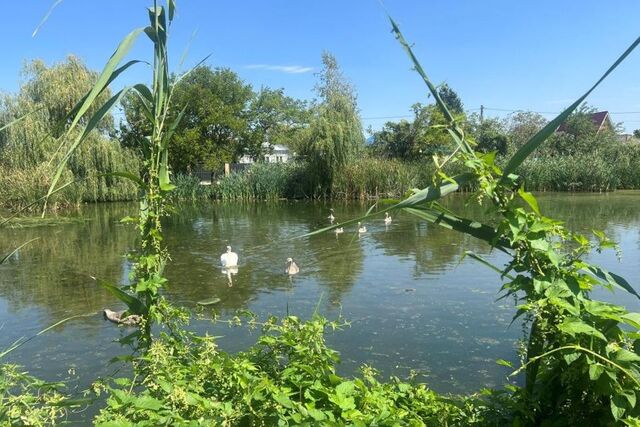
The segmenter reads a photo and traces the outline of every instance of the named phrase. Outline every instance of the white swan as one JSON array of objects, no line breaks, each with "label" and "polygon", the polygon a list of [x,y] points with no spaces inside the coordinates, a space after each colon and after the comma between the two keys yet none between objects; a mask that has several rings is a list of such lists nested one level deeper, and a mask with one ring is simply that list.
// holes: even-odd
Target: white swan
[{"label": "white swan", "polygon": [[285,268],[285,274],[287,274],[291,276],[297,274],[300,270],[298,266],[293,259],[289,257],[287,260]]},{"label": "white swan", "polygon": [[344,229],[343,227],[339,227],[334,230],[335,234],[340,234],[344,233]]},{"label": "white swan", "polygon": [[224,253],[220,256],[220,260],[222,267],[233,267],[238,265],[238,257],[237,253],[232,252],[232,250],[231,246],[227,246],[226,248],[226,252]]},{"label": "white swan", "polygon": [[391,224],[392,220],[392,217],[386,212],[385,211],[385,216],[384,221],[385,225],[387,225]]},{"label": "white swan", "polygon": [[332,223],[333,223],[335,219],[334,215],[333,214],[334,211],[333,208],[330,208],[330,216],[329,214],[328,218],[331,224]]},{"label": "white swan", "polygon": [[358,233],[362,234],[367,232],[367,230],[366,226],[362,226],[360,221],[359,223],[358,221]]}]

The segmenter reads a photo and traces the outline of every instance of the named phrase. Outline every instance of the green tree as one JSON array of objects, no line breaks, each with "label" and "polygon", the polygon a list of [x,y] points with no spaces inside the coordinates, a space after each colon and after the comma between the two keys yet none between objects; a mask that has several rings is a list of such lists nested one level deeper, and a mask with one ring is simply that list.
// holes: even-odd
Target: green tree
[{"label": "green tree", "polygon": [[200,163],[211,169],[218,169],[226,162],[233,162],[243,155],[247,144],[250,140],[250,103],[253,97],[252,87],[241,80],[236,73],[226,68],[212,69],[208,66],[199,66],[176,85],[173,97],[174,113],[185,106],[184,116],[176,132],[170,155],[173,172],[188,170]]},{"label": "green tree", "polygon": [[316,190],[323,194],[330,193],[335,171],[355,158],[357,154],[363,150],[364,144],[364,135],[358,110],[355,89],[344,77],[334,56],[325,51],[322,55],[323,68],[319,74],[319,81],[315,88],[320,101],[315,107],[307,135],[308,141],[304,148],[304,152],[310,163]]},{"label": "green tree", "polygon": [[[33,202],[45,192],[52,174],[52,160],[60,153],[59,146],[71,144],[69,139],[62,141],[58,138],[70,123],[68,115],[74,106],[93,85],[97,78],[97,73],[89,69],[78,57],[68,56],[65,61],[49,66],[40,60],[28,61],[23,70],[23,82],[17,94],[5,96],[0,107],[0,126],[26,115],[23,120],[0,133],[0,199],[3,203],[14,207]],[[135,169],[137,165],[136,159],[111,136],[114,132],[113,117],[107,114],[88,136],[92,143],[81,147],[70,159],[65,169],[64,180],[83,179],[80,183],[60,194],[58,201],[65,204],[87,201],[100,201],[130,199],[136,197],[135,187],[127,181],[103,175],[107,172]],[[97,100],[104,102],[111,96],[110,91],[104,91]],[[89,108],[88,114],[94,114],[98,108]],[[80,125],[86,124],[86,119],[80,119]]]},{"label": "green tree", "polygon": [[510,153],[514,153],[532,137],[536,133],[546,125],[547,121],[543,116],[537,113],[525,111],[518,111],[509,116],[505,121],[504,125],[510,140],[510,144],[507,151]]},{"label": "green tree", "polygon": [[510,143],[510,138],[504,126],[504,122],[496,118],[484,118],[481,122],[478,113],[471,114],[467,122],[470,132],[474,139],[477,145],[475,150],[486,153],[494,151],[503,156],[507,153],[508,147]]},{"label": "green tree", "polygon": [[309,118],[309,110],[306,102],[286,96],[283,89],[273,89],[264,86],[253,98],[249,107],[250,125],[250,141],[245,148],[245,153],[255,158],[260,158],[264,153],[265,149],[264,142],[271,147],[276,144],[285,145],[294,150],[298,147],[296,142],[308,126]]},{"label": "green tree", "polygon": [[[448,153],[453,147],[448,134],[444,126],[446,122],[445,116],[435,104],[425,105],[417,103],[411,107],[414,114],[413,121],[387,122],[381,130],[373,134],[373,145],[372,150],[374,154],[390,158],[397,158],[405,160],[413,160]],[[452,112],[464,123],[464,117],[463,104],[456,92],[445,83],[438,86],[438,93],[445,103],[452,106]]]},{"label": "green tree", "polygon": [[456,92],[446,83],[441,83],[438,88],[438,94],[448,108],[451,113],[455,115],[459,115],[464,113],[464,105],[462,101]]},{"label": "green tree", "polygon": [[633,132],[633,136],[640,139],[640,129],[635,129]]}]

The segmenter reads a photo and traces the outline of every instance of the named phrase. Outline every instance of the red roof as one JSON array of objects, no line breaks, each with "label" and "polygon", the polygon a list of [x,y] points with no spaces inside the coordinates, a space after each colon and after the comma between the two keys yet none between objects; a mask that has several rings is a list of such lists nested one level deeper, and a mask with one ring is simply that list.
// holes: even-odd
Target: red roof
[{"label": "red roof", "polygon": [[[591,119],[595,127],[597,132],[598,132],[602,129],[604,125],[609,119],[609,115],[608,111],[601,111],[591,114]],[[566,126],[564,122],[558,127],[557,132],[562,132],[566,131]]]}]

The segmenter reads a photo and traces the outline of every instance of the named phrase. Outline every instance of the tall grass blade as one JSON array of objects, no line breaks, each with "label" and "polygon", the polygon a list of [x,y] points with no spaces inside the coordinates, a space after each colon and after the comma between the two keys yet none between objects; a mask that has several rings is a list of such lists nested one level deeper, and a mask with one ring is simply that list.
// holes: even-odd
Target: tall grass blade
[{"label": "tall grass blade", "polygon": [[591,93],[640,43],[640,37],[638,37],[590,89],[579,98],[565,110],[545,126],[517,151],[510,159],[503,171],[503,180],[517,169],[531,153],[543,143],[569,116]]},{"label": "tall grass blade", "polygon": [[22,244],[16,248],[11,252],[0,259],[0,266],[4,263],[16,253],[21,249],[32,242],[39,239],[39,237],[36,237]]},{"label": "tall grass blade", "polygon": [[50,16],[55,8],[64,0],[56,0],[49,9],[45,15],[36,27],[32,33],[32,37],[35,37],[36,35],[39,31],[42,26],[43,26]]},{"label": "tall grass blade", "polygon": [[475,177],[470,173],[463,173],[452,178],[452,182],[448,182],[438,187],[429,186],[419,191],[398,203],[383,209],[379,210],[374,213],[369,210],[365,215],[343,222],[336,224],[305,234],[299,237],[308,237],[361,221],[370,217],[375,216],[398,209],[405,209],[411,207],[417,207],[420,205],[435,201],[453,192],[457,191],[460,187],[469,182]]},{"label": "tall grass blade", "polygon": [[[65,155],[58,165],[47,194],[47,197],[52,194],[58,181],[64,170],[69,159],[89,133],[95,129],[101,121],[116,104],[118,104],[130,88],[124,88],[106,102],[100,108],[89,120],[83,131],[65,154]],[[44,216],[46,209],[46,198],[43,213]]]},{"label": "tall grass blade", "polygon": [[411,48],[411,47],[404,37],[395,21],[389,16],[388,17],[392,26],[392,31],[412,62],[415,70],[422,78],[443,114],[448,123],[455,127],[449,130],[460,149],[468,153],[472,152],[471,148],[465,139],[464,139],[462,131],[455,125],[455,119],[440,96],[435,86],[428,77]]},{"label": "tall grass blade", "polygon": [[77,318],[94,316],[100,312],[92,312],[83,314],[75,315],[65,318],[43,329],[34,335],[26,339],[22,338],[13,343],[11,346],[2,352],[0,352],[0,359],[20,347],[37,337],[60,325]]}]

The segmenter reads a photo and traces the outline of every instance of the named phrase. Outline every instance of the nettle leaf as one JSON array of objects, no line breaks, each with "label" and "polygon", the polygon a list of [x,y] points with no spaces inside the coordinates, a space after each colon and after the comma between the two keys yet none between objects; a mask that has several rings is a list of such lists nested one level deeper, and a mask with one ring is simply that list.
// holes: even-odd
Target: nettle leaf
[{"label": "nettle leaf", "polygon": [[636,392],[633,390],[624,390],[622,393],[625,397],[629,403],[629,405],[633,408],[635,407],[636,403]]},{"label": "nettle leaf", "polygon": [[611,399],[611,411],[613,416],[615,420],[619,420],[623,416],[625,412],[626,401],[623,396],[615,395]]},{"label": "nettle leaf", "polygon": [[541,215],[537,200],[536,199],[533,195],[532,193],[528,192],[525,191],[523,186],[519,188],[518,193],[523,200],[527,203],[536,214]]},{"label": "nettle leaf", "polygon": [[628,313],[621,316],[623,322],[634,327],[638,329],[640,329],[640,313]]},{"label": "nettle leaf", "polygon": [[558,326],[558,329],[574,337],[577,334],[583,334],[592,336],[600,339],[606,342],[607,341],[604,335],[599,331],[593,327],[579,320],[575,319],[566,320]]},{"label": "nettle leaf", "polygon": [[572,352],[574,353],[569,353],[564,355],[563,357],[568,365],[570,365],[581,357],[581,353],[577,352]]},{"label": "nettle leaf", "polygon": [[589,374],[590,380],[594,381],[598,380],[598,379],[604,371],[604,366],[600,364],[593,364],[589,366]]},{"label": "nettle leaf", "polygon": [[614,355],[614,359],[618,362],[640,362],[640,356],[637,354],[625,349],[619,349]]}]

